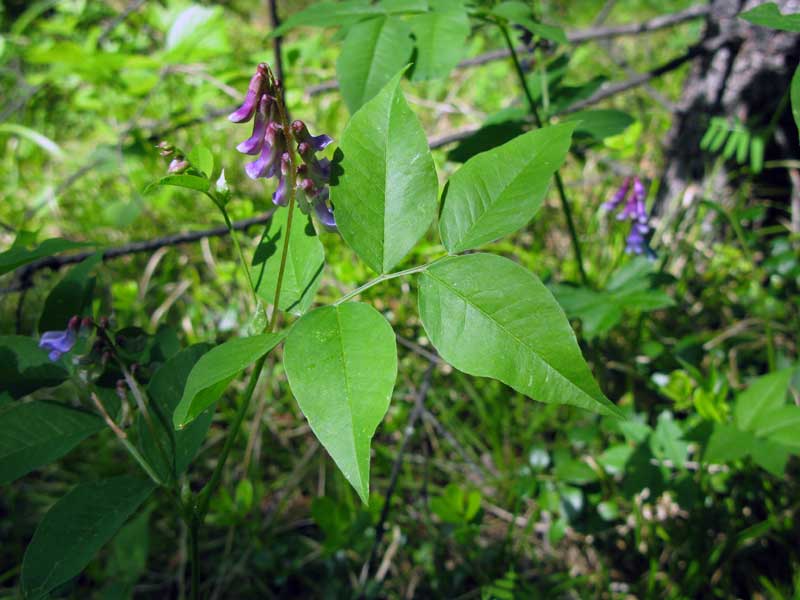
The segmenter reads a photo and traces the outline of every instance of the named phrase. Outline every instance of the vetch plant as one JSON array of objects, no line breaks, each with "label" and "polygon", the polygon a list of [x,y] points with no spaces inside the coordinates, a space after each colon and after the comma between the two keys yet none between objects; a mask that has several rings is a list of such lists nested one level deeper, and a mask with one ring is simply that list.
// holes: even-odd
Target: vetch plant
[{"label": "vetch plant", "polygon": [[[364,291],[393,278],[409,278],[417,285],[419,317],[430,341],[445,361],[467,374],[494,378],[540,402],[571,405],[606,415],[621,416],[592,377],[564,312],[538,277],[508,258],[479,251],[482,247],[525,226],[541,207],[550,181],[564,161],[576,126],[574,121],[537,128],[468,160],[448,181],[440,197],[437,173],[424,131],[404,96],[400,84],[406,68],[401,69],[355,112],[343,132],[333,162],[320,155],[334,142],[328,135],[312,135],[302,121],[289,122],[281,87],[267,65],[259,64],[242,105],[229,118],[238,124],[253,120],[252,135],[236,147],[254,160],[241,166],[252,179],[277,181],[271,193],[276,210],[251,261],[236,239],[226,207],[231,195],[222,173],[214,182],[214,156],[201,146],[186,153],[165,142],[158,147],[170,162],[169,173],[156,183],[198,190],[214,203],[228,226],[248,285],[263,312],[252,336],[232,339],[211,349],[206,343],[169,353],[161,340],[137,330],[112,330],[106,321],[99,325],[86,315],[102,355],[94,361],[74,359],[63,374],[85,387],[90,411],[73,415],[74,429],[58,446],[30,461],[27,471],[56,458],[105,423],[148,478],[133,475],[78,485],[49,511],[30,543],[22,569],[22,582],[28,596],[40,597],[76,574],[155,489],[167,493],[189,530],[193,597],[197,597],[200,581],[198,541],[214,495],[270,353],[283,342],[283,364],[291,390],[313,432],[363,502],[369,502],[371,441],[390,405],[399,363],[393,327],[377,309],[357,299]],[[312,308],[324,264],[324,246],[315,234],[315,227],[335,229],[376,276],[331,304]],[[196,493],[182,479],[206,433],[216,405],[229,384],[251,366],[249,378],[210,477]],[[429,263],[397,268],[436,220],[443,248],[442,255]],[[76,316],[63,331],[46,332],[39,343],[54,361],[70,350],[78,337]]]}]

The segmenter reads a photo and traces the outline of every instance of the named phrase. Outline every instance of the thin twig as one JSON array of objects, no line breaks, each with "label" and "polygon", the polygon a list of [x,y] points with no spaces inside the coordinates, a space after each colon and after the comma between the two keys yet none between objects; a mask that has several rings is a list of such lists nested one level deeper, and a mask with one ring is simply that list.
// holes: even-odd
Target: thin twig
[{"label": "thin twig", "polygon": [[[221,226],[208,229],[184,233],[179,233],[144,241],[134,242],[105,250],[102,258],[104,262],[113,259],[134,254],[154,251],[164,247],[196,242],[202,239],[212,237],[223,237],[229,234],[228,226]],[[79,263],[95,253],[88,251],[74,254],[48,257],[33,262],[20,269],[16,282],[7,288],[1,289],[0,293],[18,292],[32,287],[32,277],[38,270],[49,269],[56,271],[65,266]],[[231,223],[234,231],[242,231],[267,222],[274,214],[274,209],[261,215]]]}]

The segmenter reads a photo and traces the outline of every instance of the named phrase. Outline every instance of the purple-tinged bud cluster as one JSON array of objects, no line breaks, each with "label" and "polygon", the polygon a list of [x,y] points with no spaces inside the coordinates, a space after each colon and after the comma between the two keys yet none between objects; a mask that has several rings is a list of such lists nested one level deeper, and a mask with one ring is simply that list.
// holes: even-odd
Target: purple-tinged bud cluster
[{"label": "purple-tinged bud cluster", "polygon": [[646,198],[646,192],[643,184],[639,178],[634,176],[626,178],[612,197],[602,205],[603,209],[609,212],[616,210],[624,202],[623,208],[617,215],[617,220],[631,222],[631,228],[626,240],[626,252],[639,255],[652,252],[648,247],[646,237],[650,230],[645,202]]},{"label": "purple-tinged bud cluster", "polygon": [[51,361],[55,362],[64,354],[70,351],[76,343],[78,330],[81,325],[81,321],[78,316],[74,316],[70,320],[65,330],[49,331],[43,333],[40,339],[39,346],[48,352],[48,356]]},{"label": "purple-tinged bud cluster", "polygon": [[170,143],[166,141],[162,141],[156,146],[159,150],[159,152],[162,157],[171,159],[167,169],[167,174],[179,174],[183,173],[189,169],[191,165],[184,155]]},{"label": "purple-tinged bud cluster", "polygon": [[332,209],[329,205],[328,185],[331,173],[330,161],[325,158],[317,158],[316,153],[325,149],[333,140],[327,135],[312,136],[303,122],[298,120],[292,123],[289,131],[284,131],[278,104],[280,96],[279,83],[274,80],[266,64],[260,63],[252,78],[243,104],[228,117],[232,122],[241,123],[254,119],[252,135],[236,147],[239,152],[249,155],[258,155],[257,159],[245,166],[246,174],[253,179],[278,177],[278,185],[272,197],[273,203],[279,206],[286,206],[289,201],[291,165],[292,156],[288,140],[293,139],[297,144],[297,152],[303,162],[296,167],[296,189],[303,193],[297,204],[306,214],[313,208],[322,224],[330,228],[336,227]]}]

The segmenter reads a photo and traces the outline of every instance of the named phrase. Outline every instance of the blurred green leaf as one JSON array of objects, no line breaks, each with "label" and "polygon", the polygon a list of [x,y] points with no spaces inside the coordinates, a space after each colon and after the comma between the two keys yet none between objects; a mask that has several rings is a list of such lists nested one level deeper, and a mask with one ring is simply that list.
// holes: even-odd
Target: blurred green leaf
[{"label": "blurred green leaf", "polygon": [[21,584],[26,598],[38,599],[47,597],[48,592],[81,572],[99,550],[109,541],[128,518],[151,494],[155,486],[152,482],[128,476],[121,476],[110,479],[79,484],[58,501],[45,515],[26,550],[22,566]]},{"label": "blurred green leaf", "polygon": [[101,430],[104,426],[103,420],[88,412],[54,402],[43,401],[13,402],[0,408],[0,485],[7,485],[16,479],[61,457],[87,437]]},{"label": "blurred green leaf", "polygon": [[773,2],[766,2],[738,15],[741,18],[757,25],[790,32],[800,33],[800,13],[782,14],[777,4]]}]

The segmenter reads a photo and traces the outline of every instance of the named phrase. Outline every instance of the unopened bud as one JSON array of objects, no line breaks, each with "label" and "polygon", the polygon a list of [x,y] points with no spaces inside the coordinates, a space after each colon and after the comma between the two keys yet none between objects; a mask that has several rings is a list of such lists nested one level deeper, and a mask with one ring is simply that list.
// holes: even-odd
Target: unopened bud
[{"label": "unopened bud", "polygon": [[216,181],[215,185],[217,193],[226,194],[230,191],[225,177],[225,172],[222,168],[220,175]]},{"label": "unopened bud", "polygon": [[68,329],[72,331],[77,331],[79,327],[80,322],[80,318],[78,315],[74,315],[76,316],[71,317],[68,323]]},{"label": "unopened bud", "polygon": [[180,174],[186,171],[190,166],[189,162],[183,158],[174,158],[170,163],[167,170],[168,174]]}]

